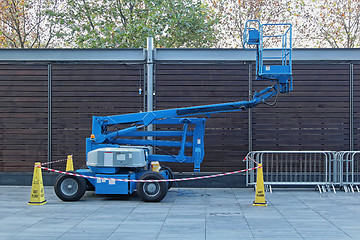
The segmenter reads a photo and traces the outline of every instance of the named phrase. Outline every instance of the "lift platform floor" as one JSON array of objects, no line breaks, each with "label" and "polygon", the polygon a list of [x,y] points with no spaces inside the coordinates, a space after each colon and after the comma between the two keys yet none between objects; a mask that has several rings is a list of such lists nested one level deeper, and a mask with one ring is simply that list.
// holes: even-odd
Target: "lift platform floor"
[{"label": "lift platform floor", "polygon": [[97,239],[152,239],[156,240],[187,239],[205,240],[216,239],[347,239],[360,239],[360,233],[358,225],[360,218],[360,193],[347,193],[339,191],[335,194],[330,192],[321,194],[315,190],[305,189],[276,189],[271,193],[266,194],[268,207],[252,206],[255,195],[254,189],[246,188],[192,188],[171,189],[163,201],[156,203],[149,203],[143,202],[136,196],[126,199],[119,196],[95,195],[89,192],[78,202],[63,202],[57,198],[52,187],[45,186],[45,196],[47,204],[40,206],[28,206],[31,190],[30,186],[0,186],[0,239]]}]

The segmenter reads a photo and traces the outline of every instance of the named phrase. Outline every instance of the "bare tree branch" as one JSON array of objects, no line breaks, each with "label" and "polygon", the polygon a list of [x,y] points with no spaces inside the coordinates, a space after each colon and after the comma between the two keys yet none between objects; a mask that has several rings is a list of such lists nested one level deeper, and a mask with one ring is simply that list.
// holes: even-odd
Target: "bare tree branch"
[{"label": "bare tree branch", "polygon": [[89,22],[89,25],[90,23],[92,29],[95,30],[95,27],[91,18],[89,10],[86,4],[86,2],[87,1],[83,0],[85,12],[87,18]]},{"label": "bare tree branch", "polygon": [[124,14],[122,9],[122,5],[121,0],[117,0],[116,3],[117,1],[117,8],[119,12],[121,18],[124,26],[125,29],[127,24],[127,19]]}]

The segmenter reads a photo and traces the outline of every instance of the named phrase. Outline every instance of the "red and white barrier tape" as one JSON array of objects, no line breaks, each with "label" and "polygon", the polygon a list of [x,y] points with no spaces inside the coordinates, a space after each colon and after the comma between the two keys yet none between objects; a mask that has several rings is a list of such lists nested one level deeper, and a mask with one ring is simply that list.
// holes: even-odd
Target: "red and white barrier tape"
[{"label": "red and white barrier tape", "polygon": [[53,172],[69,175],[74,176],[87,178],[105,180],[112,181],[133,182],[171,182],[184,181],[193,180],[204,179],[213,178],[217,177],[230,175],[249,171],[259,168],[259,166],[248,169],[241,170],[230,172],[212,175],[195,177],[185,178],[176,179],[172,179],[150,180],[140,180],[126,179],[106,178],[90,176],[83,175],[75,173],[66,172],[49,168],[41,166],[38,166],[42,169],[47,170]]},{"label": "red and white barrier tape", "polygon": [[47,165],[60,162],[68,160],[66,159],[61,159],[59,160],[58,160],[50,162],[41,163],[42,167],[44,165]]},{"label": "red and white barrier tape", "polygon": [[248,161],[246,160],[248,159],[252,160],[255,164],[259,165],[259,162],[256,161],[249,156],[247,155],[244,159],[244,161]]}]

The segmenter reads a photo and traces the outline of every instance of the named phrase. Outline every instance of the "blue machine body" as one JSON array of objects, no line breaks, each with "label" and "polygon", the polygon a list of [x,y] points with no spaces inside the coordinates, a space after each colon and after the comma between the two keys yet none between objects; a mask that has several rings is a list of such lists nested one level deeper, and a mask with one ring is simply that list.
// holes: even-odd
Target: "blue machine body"
[{"label": "blue machine body", "polygon": [[105,180],[99,179],[102,178],[127,179],[130,179],[135,180],[136,178],[136,173],[132,172],[127,172],[115,174],[110,174],[112,175],[107,174],[95,173],[89,169],[80,169],[76,171],[81,174],[86,176],[99,177],[98,179],[96,179],[88,178],[88,180],[95,188],[95,193],[98,194],[132,194],[136,188],[136,183],[134,182],[117,181],[109,180]]},{"label": "blue machine body", "polygon": [[[115,194],[132,194],[136,188],[136,183],[134,182],[129,182],[110,180],[97,180],[95,184],[95,193],[98,194],[106,194],[110,193]],[[131,172],[123,174],[115,174],[111,176],[112,178],[119,179],[130,179],[135,180],[136,178],[136,174]],[[105,174],[96,174],[97,177],[105,178],[110,176],[109,175]]]},{"label": "blue machine body", "polygon": [[[136,182],[111,180],[101,179],[102,178],[121,179],[134,180],[139,179],[141,175],[148,171],[144,170],[132,171],[125,171],[119,172],[115,174],[108,174],[96,173],[88,169],[80,169],[76,171],[76,172],[84,176],[98,177],[96,178],[98,179],[88,178],[89,183],[94,186],[96,194],[125,194],[129,195],[135,192],[136,186]],[[169,175],[165,171],[161,171],[161,173],[165,179],[169,179]]]},{"label": "blue machine body", "polygon": [[[177,154],[164,154],[152,153],[148,155],[146,160],[149,164],[153,161],[165,162],[194,163],[194,172],[199,172],[201,164],[205,156],[204,147],[205,121],[214,113],[242,111],[255,107],[280,93],[287,93],[292,91],[291,36],[291,24],[261,24],[256,19],[246,22],[244,34],[244,49],[248,45],[256,45],[256,53],[256,67],[257,79],[275,83],[254,94],[252,99],[248,101],[241,101],[173,109],[108,116],[94,116],[92,122],[92,136],[86,139],[86,154],[95,149],[124,146],[149,146],[178,148]],[[90,170],[76,170],[83,175],[127,179],[138,179],[145,172],[145,168],[132,169],[112,168],[105,169],[90,167]],[[95,188],[95,192],[102,194],[131,194],[135,189],[136,184],[132,182],[113,182],[88,179]],[[146,127],[151,124],[157,126],[166,125],[181,126],[183,130],[172,130],[146,131]],[[280,48],[264,48],[264,38],[278,38],[282,40]],[[281,34],[271,35],[264,33],[265,26],[285,26],[285,32]],[[266,55],[267,50],[273,53],[281,53],[275,57]],[[170,177],[165,172],[160,171],[166,178]],[[204,117],[193,118],[200,115]]]}]

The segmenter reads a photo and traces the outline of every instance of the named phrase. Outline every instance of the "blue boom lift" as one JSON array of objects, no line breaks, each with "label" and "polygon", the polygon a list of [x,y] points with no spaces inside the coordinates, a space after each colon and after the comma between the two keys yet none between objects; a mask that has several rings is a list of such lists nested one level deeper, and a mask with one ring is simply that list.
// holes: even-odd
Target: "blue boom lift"
[{"label": "blue boom lift", "polygon": [[[292,28],[291,24],[261,24],[256,20],[250,20],[246,22],[244,33],[244,46],[246,50],[248,45],[254,45],[256,49],[256,70],[257,80],[265,80],[275,83],[261,91],[254,93],[252,100],[181,108],[110,116],[93,116],[91,137],[86,139],[87,169],[80,169],[75,172],[84,176],[99,177],[98,179],[81,177],[63,174],[59,175],[54,185],[56,196],[65,201],[75,201],[80,199],[88,189],[95,190],[95,194],[124,194],[129,195],[136,191],[142,200],[152,202],[161,201],[166,195],[168,190],[171,186],[171,182],[132,182],[104,180],[100,178],[139,180],[159,180],[173,178],[171,170],[167,167],[159,167],[159,162],[194,163],[194,172],[199,172],[204,156],[204,138],[206,118],[193,118],[197,115],[205,115],[209,118],[212,113],[243,111],[263,103],[267,103],[267,100],[273,97],[277,97],[279,93],[287,93],[292,91],[291,42],[291,34]],[[183,131],[144,131],[149,124],[160,125],[182,124]],[[164,155],[152,153],[151,147],[166,147],[179,148],[178,154],[174,155],[169,153]],[[274,48],[264,47],[269,38],[281,46]],[[179,137],[180,141],[154,139],[154,137]],[[187,154],[186,149],[191,149],[191,155]],[[265,34],[270,26],[271,28],[270,34]],[[119,124],[127,126],[119,130]],[[194,130],[189,130],[190,126]]]}]

